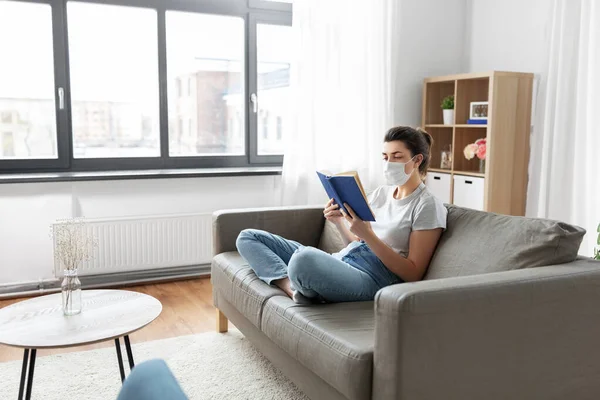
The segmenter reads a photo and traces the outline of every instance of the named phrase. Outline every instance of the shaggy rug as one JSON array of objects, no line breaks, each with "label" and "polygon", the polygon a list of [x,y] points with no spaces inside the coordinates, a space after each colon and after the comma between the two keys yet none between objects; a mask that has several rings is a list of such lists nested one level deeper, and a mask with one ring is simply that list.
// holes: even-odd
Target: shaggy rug
[{"label": "shaggy rug", "polygon": [[[232,330],[226,334],[208,333],[141,343],[132,345],[135,362],[140,364],[143,360],[158,358],[166,360],[173,373],[190,399],[288,399],[309,400],[306,396],[249,343],[238,331]],[[121,384],[115,348],[110,348],[48,356],[43,357],[43,350],[39,351],[35,366],[32,399],[57,400],[111,400],[116,399]],[[22,361],[0,363],[0,399],[17,399]]]}]

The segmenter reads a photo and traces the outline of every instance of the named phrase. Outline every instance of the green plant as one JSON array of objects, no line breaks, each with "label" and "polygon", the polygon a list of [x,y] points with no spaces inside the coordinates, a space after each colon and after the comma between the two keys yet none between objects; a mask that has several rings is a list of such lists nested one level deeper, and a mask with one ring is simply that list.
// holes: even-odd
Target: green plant
[{"label": "green plant", "polygon": [[[594,250],[594,257],[596,260],[600,260],[600,247]],[[597,241],[597,245],[600,246],[600,224],[599,224],[597,229],[598,235]]]},{"label": "green plant", "polygon": [[454,109],[454,95],[449,95],[443,99],[441,104],[441,108],[447,110]]}]

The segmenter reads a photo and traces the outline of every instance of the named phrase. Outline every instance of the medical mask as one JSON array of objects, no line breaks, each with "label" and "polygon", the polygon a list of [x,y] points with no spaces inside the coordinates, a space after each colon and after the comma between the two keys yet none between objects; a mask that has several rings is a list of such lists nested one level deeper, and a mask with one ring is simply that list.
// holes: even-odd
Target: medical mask
[{"label": "medical mask", "polygon": [[407,174],[405,171],[405,167],[412,159],[408,163],[396,162],[391,162],[384,160],[384,174],[388,185],[394,185],[401,186],[405,184],[409,180],[414,169],[411,172],[411,174]]}]

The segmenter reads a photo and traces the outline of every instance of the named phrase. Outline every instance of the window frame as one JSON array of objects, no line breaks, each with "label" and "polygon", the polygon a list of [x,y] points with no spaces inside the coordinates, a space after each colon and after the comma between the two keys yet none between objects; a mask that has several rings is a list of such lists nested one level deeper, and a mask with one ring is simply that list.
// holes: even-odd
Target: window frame
[{"label": "window frame", "polygon": [[[62,61],[65,57],[66,49],[65,31],[59,27],[64,26],[64,14],[62,10],[63,1],[59,0],[17,0],[22,3],[41,4],[49,5],[51,7],[54,80],[54,90],[53,88],[56,131],[57,148],[57,158],[35,159],[0,159],[0,173],[5,171],[10,172],[14,171],[35,172],[54,169],[57,170],[67,168],[69,164],[70,145],[71,140],[69,134],[70,129],[67,111],[67,91],[66,87],[68,80],[67,72]],[[60,87],[64,92],[64,108],[60,110],[59,103],[59,99],[57,93]]]},{"label": "window frame", "polygon": [[[256,23],[291,24],[291,4],[249,0],[54,0],[15,0],[21,2],[48,4],[52,7],[53,48],[54,52],[55,101],[58,159],[42,159],[0,160],[0,174],[55,172],[80,172],[204,168],[258,167],[281,166],[283,162],[283,156],[257,156],[257,120],[252,116],[249,92],[252,88],[256,89]],[[157,12],[158,48],[159,122],[160,156],[156,157],[75,158],[73,152],[71,108],[67,12],[67,1],[97,4],[153,9]],[[245,117],[243,122],[245,135],[245,155],[193,156],[169,156],[167,72],[166,25],[166,11],[177,11],[238,17],[244,21],[244,75],[243,95],[246,100]],[[64,90],[64,109],[59,109],[57,92],[60,87]]]},{"label": "window frame", "polygon": [[[290,26],[292,25],[292,15],[269,15],[252,13],[250,16],[249,27],[249,44],[250,48],[248,52],[249,56],[249,69],[248,73],[250,84],[249,93],[258,93],[258,79],[257,68],[258,64],[257,43],[257,28],[259,24]],[[283,155],[258,155],[258,121],[259,115],[249,110],[250,122],[250,162],[253,164],[270,164],[281,165],[283,162]],[[261,98],[258,98],[259,103]]]},{"label": "window frame", "polygon": [[293,5],[289,3],[273,1],[261,0],[249,0],[248,3],[250,8],[264,9],[281,11],[292,12]]}]

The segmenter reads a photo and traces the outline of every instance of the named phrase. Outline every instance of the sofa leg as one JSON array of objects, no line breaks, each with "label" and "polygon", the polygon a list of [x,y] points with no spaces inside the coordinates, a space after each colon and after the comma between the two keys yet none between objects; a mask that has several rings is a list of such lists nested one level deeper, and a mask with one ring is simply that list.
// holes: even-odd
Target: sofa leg
[{"label": "sofa leg", "polygon": [[216,309],[217,315],[216,314],[217,326],[217,331],[220,333],[224,333],[228,331],[228,320],[226,316],[218,309]]}]

